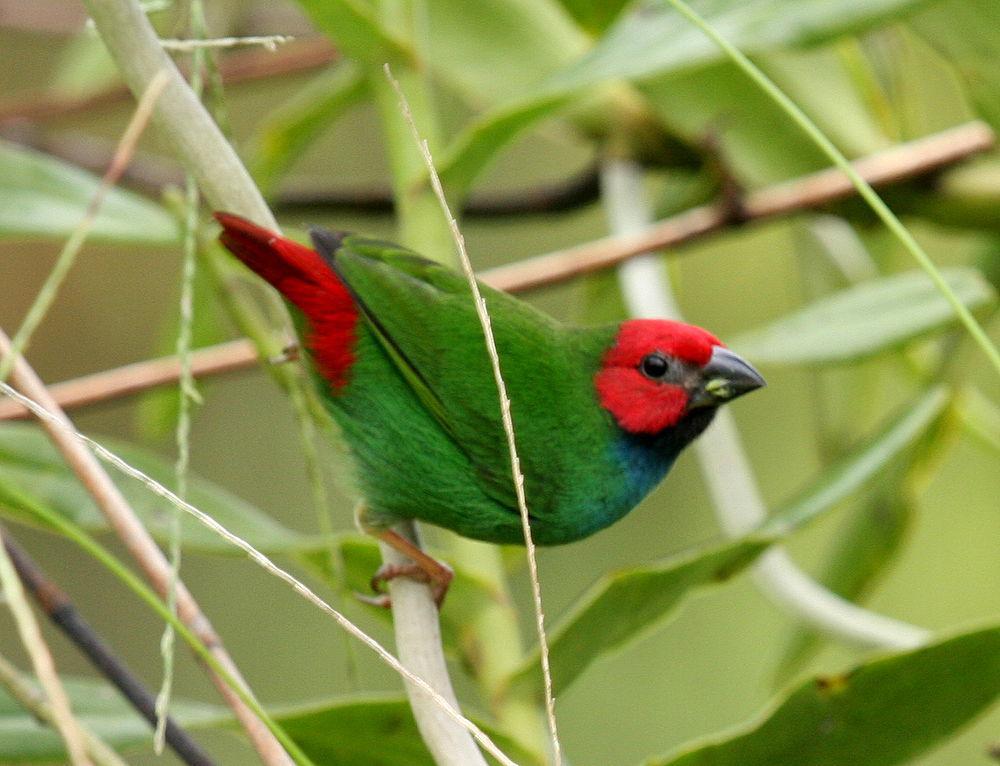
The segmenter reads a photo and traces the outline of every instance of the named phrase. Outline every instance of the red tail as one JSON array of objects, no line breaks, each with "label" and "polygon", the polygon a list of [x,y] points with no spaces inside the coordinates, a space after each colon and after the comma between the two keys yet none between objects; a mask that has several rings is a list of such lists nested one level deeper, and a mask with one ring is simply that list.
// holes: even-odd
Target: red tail
[{"label": "red tail", "polygon": [[348,372],[354,360],[355,336],[358,312],[349,292],[323,257],[309,248],[256,225],[242,217],[217,211],[214,216],[224,229],[219,240],[247,266],[277,289],[308,318],[310,327],[305,343],[314,356],[319,371],[331,384],[334,391],[346,384]]}]

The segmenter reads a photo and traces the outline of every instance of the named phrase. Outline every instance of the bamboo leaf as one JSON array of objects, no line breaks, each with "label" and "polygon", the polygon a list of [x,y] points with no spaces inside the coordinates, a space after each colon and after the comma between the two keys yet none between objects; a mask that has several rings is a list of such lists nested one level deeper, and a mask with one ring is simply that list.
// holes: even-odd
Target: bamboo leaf
[{"label": "bamboo leaf", "polygon": [[[57,239],[67,238],[79,224],[100,182],[94,175],[41,153],[0,140],[0,237],[31,237]],[[90,231],[90,239],[151,245],[170,245],[179,242],[180,231],[176,220],[158,204],[121,189],[113,188],[108,193]]]},{"label": "bamboo leaf", "polygon": [[[742,539],[668,559],[658,563],[624,571],[602,578],[586,593],[550,633],[550,659],[555,693],[560,693],[594,661],[621,648],[673,614],[684,598],[696,589],[724,582],[743,571],[768,547],[804,525],[859,489],[937,420],[949,400],[943,389],[934,389],[922,395],[883,429],[823,472],[811,486],[777,510],[758,532]],[[520,689],[540,693],[541,685],[536,648],[511,676],[510,684]]]},{"label": "bamboo leaf", "polygon": [[319,134],[360,101],[366,92],[365,81],[357,66],[350,62],[345,62],[322,73],[302,88],[287,102],[267,115],[260,123],[251,142],[252,175],[265,194],[273,188],[278,180],[301,155]]},{"label": "bamboo leaf", "polygon": [[[639,3],[629,12],[624,13],[590,51],[528,93],[524,93],[480,116],[454,140],[437,167],[445,185],[460,195],[516,133],[538,120],[553,115],[587,89],[621,79],[638,81],[693,69],[725,59],[712,42],[662,2]],[[927,0],[851,0],[833,5],[821,0],[702,0],[693,4],[709,21],[720,28],[733,43],[752,53],[776,48],[814,45],[850,33],[864,31],[891,19],[900,18],[924,4]]]},{"label": "bamboo leaf", "polygon": [[[901,346],[919,337],[957,324],[958,320],[949,302],[922,272],[911,271],[861,283],[813,303],[762,328],[735,339],[731,345],[756,362],[782,364],[825,364],[855,361]],[[979,272],[972,268],[955,267],[941,270],[943,277],[962,303],[972,311],[986,309],[995,304],[996,294]]]},{"label": "bamboo leaf", "polygon": [[[103,531],[106,527],[105,520],[86,491],[55,450],[41,430],[30,424],[0,424],[0,513],[21,522],[39,523],[29,506],[33,503],[43,506],[74,522],[89,531]],[[262,551],[273,553],[312,550],[323,545],[320,539],[295,532],[277,523],[259,509],[211,482],[192,476],[189,482],[189,501]],[[112,471],[112,477],[143,522],[154,536],[166,539],[169,526],[168,504],[137,481]],[[128,462],[168,487],[174,482],[172,463],[146,451],[108,440],[105,445]],[[210,553],[238,553],[234,547],[185,514],[182,519],[184,545]]]},{"label": "bamboo leaf", "polygon": [[908,762],[957,730],[987,708],[1000,695],[1000,627],[995,626],[960,635],[923,648],[870,661],[842,675],[808,680],[789,694],[764,719],[733,736],[689,748],[676,755],[646,761],[646,766],[757,766],[792,763],[798,766],[826,766],[846,763],[855,766],[888,766]]}]

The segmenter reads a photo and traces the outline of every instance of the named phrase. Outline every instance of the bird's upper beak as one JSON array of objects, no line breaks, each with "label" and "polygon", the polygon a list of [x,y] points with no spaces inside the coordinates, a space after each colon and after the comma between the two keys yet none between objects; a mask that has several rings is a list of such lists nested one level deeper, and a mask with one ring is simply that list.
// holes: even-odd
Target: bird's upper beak
[{"label": "bird's upper beak", "polygon": [[721,346],[716,346],[708,363],[702,368],[701,383],[691,394],[687,409],[720,405],[766,385],[765,381],[758,371],[738,355]]}]

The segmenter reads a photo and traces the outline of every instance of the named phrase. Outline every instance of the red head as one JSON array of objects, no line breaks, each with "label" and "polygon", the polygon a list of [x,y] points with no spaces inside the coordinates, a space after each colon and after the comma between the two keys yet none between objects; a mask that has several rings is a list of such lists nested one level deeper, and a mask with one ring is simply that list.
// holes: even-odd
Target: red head
[{"label": "red head", "polygon": [[712,334],[698,327],[675,321],[640,319],[623,322],[613,345],[605,354],[595,384],[601,405],[611,414],[622,429],[632,434],[655,434],[673,426],[691,409],[718,405],[763,385],[763,379],[752,367],[730,351]]}]

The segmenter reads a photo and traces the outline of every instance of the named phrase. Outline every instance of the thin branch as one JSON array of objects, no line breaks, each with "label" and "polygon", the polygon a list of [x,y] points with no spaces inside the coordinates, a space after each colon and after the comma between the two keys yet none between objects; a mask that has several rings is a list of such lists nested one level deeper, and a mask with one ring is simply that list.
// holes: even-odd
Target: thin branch
[{"label": "thin branch", "polygon": [[[57,726],[57,719],[52,707],[31,681],[4,657],[0,654],[0,683],[18,703],[40,721],[54,728]],[[81,723],[80,726],[84,747],[96,766],[128,766],[106,743]]]},{"label": "thin branch", "polygon": [[[152,388],[175,384],[180,376],[180,363],[177,356],[173,355],[136,363],[49,386],[49,391],[55,401],[64,409],[71,409],[143,392]],[[247,339],[239,339],[193,351],[191,357],[192,375],[197,378],[219,375],[252,367],[261,361],[253,344]],[[0,420],[31,418],[31,412],[13,400],[5,399],[0,402]]]},{"label": "thin branch", "polygon": [[167,70],[169,82],[155,110],[153,120],[171,151],[195,177],[208,202],[214,207],[238,212],[262,225],[277,230],[277,224],[236,153],[188,86],[175,65],[163,49],[148,19],[135,0],[85,0],[85,4],[103,40],[130,90],[135,94],[143,93],[156,72]]},{"label": "thin branch", "polygon": [[[926,642],[930,634],[923,629],[870,612],[835,595],[812,580],[796,567],[782,548],[771,548],[754,567],[755,578],[764,594],[798,617],[829,633],[856,643],[875,647],[912,648]],[[747,533],[766,520],[767,511],[730,412],[723,407],[716,415],[712,426],[694,444],[715,512],[725,532],[732,538]],[[661,260],[651,255],[620,266],[619,275],[630,313],[640,316],[668,316],[680,319],[680,314]],[[605,189],[604,196],[613,228],[622,232],[641,227],[648,214],[642,190],[642,173],[633,163],[609,159],[602,173]]]},{"label": "thin branch", "polygon": [[[80,614],[70,598],[11,537],[8,530],[3,530],[4,544],[22,582],[43,612],[90,660],[98,671],[113,684],[132,705],[151,725],[155,723],[155,700],[151,693]],[[166,741],[182,761],[189,766],[213,766],[213,761],[172,718],[167,718]]]},{"label": "thin branch", "polygon": [[12,613],[21,642],[30,659],[36,675],[50,705],[53,724],[64,742],[71,763],[75,766],[91,766],[80,725],[72,712],[69,700],[58,674],[51,653],[24,593],[23,587],[4,545],[4,530],[0,529],[0,582],[6,602]]},{"label": "thin branch", "polygon": [[[0,383],[0,392],[16,399],[42,421],[46,427],[68,436],[75,442],[86,446],[89,456],[95,454],[124,474],[140,482],[155,494],[191,516],[204,526],[246,554],[250,560],[272,575],[288,584],[296,593],[331,617],[347,632],[374,651],[378,657],[409,682],[417,686],[457,723],[469,731],[482,747],[505,766],[518,766],[506,756],[480,728],[467,719],[424,680],[408,669],[376,640],[367,634],[293,575],[275,564],[270,558],[201,510],[180,498],[176,494],[99,443],[76,430],[59,412],[49,410],[45,403],[19,392],[5,383]],[[180,588],[179,596],[185,592]],[[183,616],[183,608],[178,612]]]},{"label": "thin branch", "polygon": [[[483,272],[479,278],[489,285],[512,292],[521,292],[613,266],[645,252],[679,245],[724,229],[730,224],[723,205],[706,205],[644,227],[636,234],[610,236],[576,247],[531,258]],[[854,165],[872,185],[896,183],[921,176],[992,148],[995,134],[982,122],[972,122],[865,157]],[[176,382],[179,372],[177,357],[165,357],[86,376],[49,387],[54,397],[65,408],[82,406],[139,392]],[[842,171],[830,169],[750,193],[741,206],[754,222],[817,208],[855,193]],[[235,340],[193,352],[192,369],[196,378],[254,367],[260,360],[249,340]],[[0,420],[28,417],[28,412],[14,401],[0,401]],[[682,252],[673,248],[665,254],[672,257]]]},{"label": "thin branch", "polygon": [[[731,223],[732,203],[721,202],[695,208],[627,235],[612,236],[490,270],[483,279],[495,287],[509,291],[522,291],[560,282],[572,277],[610,267],[643,253],[676,246],[725,228]],[[873,186],[884,185],[927,173],[993,147],[996,135],[984,122],[975,121],[920,139],[899,145],[857,161],[853,165],[858,174]],[[739,206],[744,222],[764,220],[816,208],[858,193],[849,177],[840,168],[832,168],[747,194]]]},{"label": "thin branch", "polygon": [[[599,191],[597,166],[591,166],[567,179],[519,190],[474,193],[463,203],[461,211],[464,218],[499,218],[529,215],[548,215],[576,210],[597,200]],[[294,213],[343,211],[369,213],[391,213],[395,208],[395,199],[390,191],[381,189],[359,190],[341,189],[337,190],[285,189],[275,195],[271,204],[276,212],[286,214]]]},{"label": "thin branch", "polygon": [[398,81],[393,76],[387,63],[383,71],[399,98],[401,110],[427,167],[432,187],[451,231],[463,271],[468,281],[476,312],[480,322],[496,385],[511,465],[512,478],[521,519],[531,581],[545,690],[545,702],[555,765],[562,766],[561,748],[558,735],[547,642],[535,551],[531,530],[524,485],[517,448],[510,401],[502,374],[500,361],[486,303],[481,294],[465,245],[464,238],[452,213],[433,162],[428,143],[420,135],[405,95]]}]

